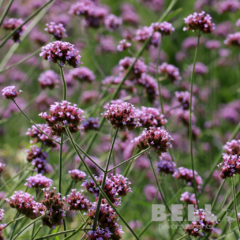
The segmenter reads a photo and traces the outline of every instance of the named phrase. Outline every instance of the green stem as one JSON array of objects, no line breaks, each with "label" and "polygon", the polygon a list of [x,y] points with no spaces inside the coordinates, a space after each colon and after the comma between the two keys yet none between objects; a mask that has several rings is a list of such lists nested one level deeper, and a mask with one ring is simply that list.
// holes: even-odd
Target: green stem
[{"label": "green stem", "polygon": [[211,211],[213,211],[216,204],[216,202],[220,193],[223,186],[226,181],[226,179],[224,179],[221,184],[215,197],[212,205]]},{"label": "green stem", "polygon": [[64,240],[65,240],[69,239],[75,235],[80,231],[82,230],[82,229],[89,219],[88,217],[86,220],[86,221],[81,224],[78,229],[74,230],[74,232],[70,235],[64,238]]},{"label": "green stem", "polygon": [[64,75],[63,69],[64,68],[60,66],[60,73],[62,78],[63,86],[63,100],[66,100],[67,91],[67,87]]},{"label": "green stem", "polygon": [[190,107],[189,120],[189,130],[190,148],[190,152],[191,160],[193,175],[193,185],[195,192],[196,200],[197,208],[198,206],[198,194],[196,185],[195,172],[194,165],[193,148],[192,130],[192,123],[193,105],[192,107],[193,100],[192,102],[193,94],[193,90],[194,76],[195,68],[198,52],[200,39],[200,35],[198,35],[198,39],[197,46],[195,52],[193,64],[193,67],[191,75],[191,82],[190,99],[190,104],[189,109]]},{"label": "green stem", "polygon": [[184,238],[188,236],[186,233],[185,235],[177,239],[178,240],[184,239]]},{"label": "green stem", "polygon": [[40,225],[36,232],[32,238],[32,240],[34,240],[37,235],[43,226],[44,225]]},{"label": "green stem", "polygon": [[135,233],[122,216],[118,211],[111,201],[99,185],[96,180],[88,166],[83,160],[79,152],[78,151],[77,147],[75,145],[74,141],[70,132],[68,128],[69,127],[66,127],[66,131],[71,141],[72,145],[80,159],[82,160],[82,162],[88,173],[94,182],[96,186],[99,190],[103,196],[107,201],[108,203],[113,209],[117,214],[119,217],[130,231],[134,236],[137,240],[139,240],[138,236]]},{"label": "green stem", "polygon": [[62,191],[61,188],[62,184],[61,186],[62,176],[62,154],[63,140],[63,134],[61,134],[60,146],[59,161],[59,192],[61,195]]},{"label": "green stem", "polygon": [[32,124],[40,131],[49,138],[55,142],[59,144],[61,144],[61,143],[57,141],[41,130],[33,121],[34,120],[32,120],[23,112],[14,99],[12,99],[12,100],[20,111],[31,124]]},{"label": "green stem", "polygon": [[39,217],[34,220],[28,224],[28,225],[23,228],[14,236],[13,240],[14,240],[24,231],[33,224],[38,221],[42,219],[44,215],[43,215]]},{"label": "green stem", "polygon": [[4,20],[4,19],[6,16],[14,0],[10,0],[7,6],[6,7],[6,8],[0,20],[0,28],[2,24]]},{"label": "green stem", "polygon": [[73,232],[76,230],[72,229],[74,230],[68,230],[60,232],[58,232],[53,234],[47,235],[36,239],[34,240],[39,240],[51,238],[53,237],[67,233]]},{"label": "green stem", "polygon": [[12,223],[22,219],[26,216],[23,216],[12,220],[8,223],[7,224],[4,228],[4,229],[11,225]]},{"label": "green stem", "polygon": [[236,193],[235,188],[234,177],[231,178],[232,184],[232,191],[234,199],[234,204],[235,214],[237,221],[238,228],[239,232],[239,237],[240,235],[240,225],[238,215],[237,208],[237,204]]},{"label": "green stem", "polygon": [[27,23],[33,18],[42,10],[53,1],[55,0],[51,0],[45,4],[40,8],[37,10],[31,15],[19,26],[6,36],[6,37],[2,42],[0,45],[0,48],[7,42],[9,38],[10,38],[23,26]]},{"label": "green stem", "polygon": [[[113,149],[117,135],[119,129],[117,128],[115,132],[114,138],[113,138],[111,146],[108,157],[106,164],[106,166],[102,182],[101,187],[103,190],[103,192],[105,188],[105,184],[107,176],[109,164],[111,159],[111,154],[112,156]],[[94,221],[93,226],[93,231],[96,231],[96,228],[99,215],[100,208],[101,204],[102,196],[100,193],[99,196],[97,205],[97,209],[96,209]]]}]

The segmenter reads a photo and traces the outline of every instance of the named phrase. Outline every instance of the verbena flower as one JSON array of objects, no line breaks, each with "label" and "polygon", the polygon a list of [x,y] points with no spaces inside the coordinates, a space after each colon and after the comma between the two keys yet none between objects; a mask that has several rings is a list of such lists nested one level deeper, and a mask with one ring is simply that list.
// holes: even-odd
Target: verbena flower
[{"label": "verbena flower", "polygon": [[[30,127],[26,133],[26,135],[30,136],[33,140],[29,143],[36,143],[40,142],[45,145],[52,148],[57,147],[57,143],[53,141],[53,140],[48,137],[49,136],[54,139],[57,141],[59,141],[61,140],[57,137],[52,135],[52,131],[50,127],[46,124],[37,124],[37,127],[33,125],[32,125],[31,129]],[[40,129],[44,132],[43,134],[39,129]],[[44,133],[46,133],[48,135],[47,137]]]},{"label": "verbena flower", "polygon": [[108,106],[108,110],[102,114],[112,125],[115,128],[117,128],[121,130],[125,130],[127,128],[128,130],[132,130],[136,128],[139,124],[139,119],[135,108],[132,104],[125,102],[121,102],[123,103],[115,104],[111,104]]},{"label": "verbena flower", "polygon": [[22,191],[15,191],[13,195],[12,195],[9,200],[7,197],[6,201],[9,203],[10,207],[15,208],[18,212],[19,213],[25,215],[27,218],[34,219],[44,214],[46,210],[45,206],[33,200],[34,198],[34,197],[27,193]]},{"label": "verbena flower", "polygon": [[118,28],[118,27],[122,25],[122,19],[118,17],[113,14],[111,14],[107,16],[104,21],[105,26],[107,30],[112,32],[113,31]]},{"label": "verbena flower", "polygon": [[[189,236],[190,235],[196,237],[204,236],[204,233],[212,233],[213,231],[213,226],[218,223],[214,220],[210,220],[209,222],[208,218],[206,221],[206,214],[205,210],[201,209],[194,211],[194,216],[196,216],[200,217],[200,220],[195,221],[191,221],[193,222],[185,228],[185,230]],[[210,216],[211,214],[212,219],[215,219],[215,217],[213,214],[209,213]]]},{"label": "verbena flower", "polygon": [[207,41],[205,45],[207,49],[212,49],[210,50],[215,49],[219,49],[221,46],[221,42],[217,40],[210,40],[208,41]]},{"label": "verbena flower", "polygon": [[52,42],[43,47],[42,48],[40,55],[44,59],[49,61],[52,62],[60,64],[60,66],[63,66],[67,64],[72,67],[75,68],[80,67],[78,66],[82,63],[81,60],[81,56],[79,55],[79,51],[76,50],[73,45],[67,42],[57,41],[53,42]]},{"label": "verbena flower", "polygon": [[4,209],[0,209],[0,223],[4,218]]},{"label": "verbena flower", "polygon": [[23,185],[27,186],[31,188],[39,189],[46,188],[52,186],[53,181],[50,179],[44,176],[40,173],[41,174],[38,174],[34,176],[31,176],[25,180],[28,181]]},{"label": "verbena flower", "polygon": [[44,72],[40,74],[40,75],[38,79],[39,82],[41,87],[44,89],[47,88],[51,89],[55,88],[55,87],[59,82],[58,78],[59,76],[55,72],[51,70],[48,70]]},{"label": "verbena flower", "polygon": [[69,71],[69,77],[70,77],[74,79],[81,81],[79,82],[85,82],[83,81],[89,82],[93,82],[95,79],[96,78],[94,74],[89,68],[85,67],[78,67],[80,68],[73,69]]},{"label": "verbena flower", "polygon": [[223,150],[224,149],[226,154],[231,155],[236,155],[240,156],[240,140],[235,140],[235,139],[231,141],[226,143],[227,144],[223,146]]},{"label": "verbena flower", "polygon": [[185,191],[187,192],[182,193],[180,198],[180,202],[181,201],[187,204],[191,204],[196,205],[196,199],[195,194],[189,193],[191,192]]},{"label": "verbena flower", "polygon": [[231,155],[223,154],[223,162],[221,162],[218,166],[221,172],[220,177],[224,179],[228,177],[233,177],[235,173],[236,174],[240,174],[240,156],[236,155]]},{"label": "verbena flower", "polygon": [[[15,18],[11,18],[9,19],[4,21],[2,25],[2,28],[6,30],[11,30],[11,31],[16,29],[17,28],[22,24],[23,24],[23,20],[21,18],[19,19]],[[17,32],[13,34],[12,38],[14,41],[15,42],[20,42],[20,37],[21,37],[23,33],[26,28],[26,26],[22,26]]]},{"label": "verbena flower", "polygon": [[103,240],[107,240],[111,237],[111,233],[108,228],[97,228],[97,230],[95,231],[88,231],[87,234],[86,239],[91,240],[96,240],[100,239]]},{"label": "verbena flower", "polygon": [[50,34],[53,35],[56,40],[61,40],[63,38],[67,37],[66,30],[63,25],[64,24],[59,23],[51,22],[46,24],[46,28],[44,30]]},{"label": "verbena flower", "polygon": [[[194,73],[195,71],[195,74],[204,75],[208,73],[208,67],[204,64],[200,62],[196,62]],[[193,68],[193,64],[192,63],[189,67],[189,69],[192,73]]]},{"label": "verbena flower", "polygon": [[[184,92],[182,91],[180,92],[175,92],[175,95],[178,101],[181,105],[184,111],[185,110],[189,110],[190,106],[190,102],[191,96],[189,92],[187,91]],[[194,99],[192,99],[193,101],[194,104]]]},{"label": "verbena flower", "polygon": [[163,74],[167,76],[166,77],[170,78],[170,79],[173,83],[177,83],[178,82],[182,79],[179,72],[179,69],[173,65],[169,64],[168,65],[165,61],[165,63],[161,64],[158,69],[159,74]]},{"label": "verbena flower", "polygon": [[70,194],[65,197],[63,197],[63,199],[68,205],[68,210],[83,211],[88,211],[88,210],[91,206],[92,205],[88,199],[86,199],[83,193],[83,191],[79,192],[76,192],[76,189],[72,189]]},{"label": "verbena flower", "polygon": [[110,180],[114,183],[114,186],[116,190],[117,195],[121,196],[125,196],[128,194],[126,193],[132,192],[130,187],[128,186],[132,183],[128,181],[128,179],[123,176],[119,174],[113,175],[115,174],[111,174]]},{"label": "verbena flower", "polygon": [[152,22],[151,26],[155,32],[156,31],[157,31],[164,35],[171,35],[174,30],[175,32],[175,28],[173,28],[172,24],[168,22],[164,21],[165,22],[157,23],[159,22],[153,23]]},{"label": "verbena flower", "polygon": [[83,119],[82,113],[83,115],[83,110],[79,108],[78,109],[76,104],[71,105],[73,104],[70,103],[65,100],[61,101],[63,102],[55,102],[55,104],[50,106],[50,110],[49,115],[45,112],[46,113],[40,113],[39,116],[40,116],[46,121],[48,125],[51,129],[53,134],[55,135],[59,135],[59,136],[63,133],[65,133],[65,126],[69,127],[70,132],[75,133],[77,132],[82,128],[78,126]]},{"label": "verbena flower", "polygon": [[18,90],[18,92],[15,88],[15,86],[7,86],[9,87],[4,87],[6,88],[2,89],[2,95],[7,99],[13,99],[17,97],[22,91],[23,90]]},{"label": "verbena flower", "polygon": [[42,151],[42,148],[38,147],[35,145],[31,146],[30,145],[30,149],[27,149],[25,152],[27,153],[27,157],[26,157],[28,162],[32,162],[33,160],[33,159],[37,158],[41,158],[42,159],[47,160],[49,157],[47,153]]},{"label": "verbena flower", "polygon": [[225,41],[224,42],[225,45],[230,46],[240,46],[240,32],[238,32],[231,34],[227,35],[227,37]]},{"label": "verbena flower", "polygon": [[189,15],[188,17],[184,18],[184,22],[188,26],[183,28],[184,31],[193,30],[195,31],[198,30],[204,33],[210,33],[214,30],[215,26],[215,25],[212,21],[212,19],[210,15],[205,13],[203,10],[201,13],[194,13]]},{"label": "verbena flower", "polygon": [[145,107],[141,107],[141,110],[137,110],[137,113],[140,120],[140,126],[144,128],[156,127],[160,127],[164,126],[167,122],[166,118],[164,116],[157,108]]},{"label": "verbena flower", "polygon": [[160,160],[161,161],[157,162],[157,166],[158,172],[162,172],[166,174],[173,174],[175,172],[176,164],[170,160],[166,159],[164,156],[164,154],[162,158],[160,158]]},{"label": "verbena flower", "polygon": [[143,27],[139,29],[138,28],[135,34],[135,41],[137,42],[141,42],[141,43],[145,42],[148,38],[152,36],[153,32],[153,31],[152,27],[149,27],[145,26]]},{"label": "verbena flower", "polygon": [[238,27],[240,27],[240,17],[236,22],[235,26],[236,25]]},{"label": "verbena flower", "polygon": [[63,220],[65,216],[64,203],[61,199],[61,193],[55,194],[55,189],[57,188],[53,188],[53,190],[50,190],[48,187],[47,189],[43,189],[44,197],[43,201],[42,199],[42,204],[45,206],[48,211],[48,215],[42,218],[42,224],[47,226],[50,228],[55,229],[56,226],[63,224]]},{"label": "verbena flower", "polygon": [[227,12],[235,12],[240,9],[240,4],[238,0],[227,0],[220,2],[218,8],[218,13],[221,14]]},{"label": "verbena flower", "polygon": [[75,183],[80,182],[78,181],[83,181],[86,176],[86,173],[77,169],[73,169],[75,170],[68,171],[68,172]]},{"label": "verbena flower", "polygon": [[157,198],[159,200],[161,200],[162,199],[160,193],[158,191],[157,187],[151,184],[149,184],[145,186],[143,190],[143,192],[146,197],[148,201],[153,201],[155,198],[157,193],[158,193]]},{"label": "verbena flower", "polygon": [[131,43],[130,43],[126,41],[128,40],[124,39],[120,41],[118,46],[117,47],[118,51],[122,52],[123,51],[127,49],[131,46]]},{"label": "verbena flower", "polygon": [[[183,167],[180,167],[174,172],[173,177],[175,177],[177,179],[181,179],[185,180],[188,184],[190,186],[194,186],[193,183],[193,171],[192,169],[188,169]],[[199,191],[201,190],[201,186],[203,182],[201,177],[195,170],[194,172],[196,187],[198,190]]]},{"label": "verbena flower", "polygon": [[38,158],[34,158],[31,163],[35,168],[34,171],[35,171],[42,174],[52,172],[53,170],[51,166],[46,159],[44,159],[37,157]]},{"label": "verbena flower", "polygon": [[88,118],[83,121],[81,126],[83,127],[85,132],[90,131],[88,130],[93,130],[97,131],[99,128],[99,118]]}]

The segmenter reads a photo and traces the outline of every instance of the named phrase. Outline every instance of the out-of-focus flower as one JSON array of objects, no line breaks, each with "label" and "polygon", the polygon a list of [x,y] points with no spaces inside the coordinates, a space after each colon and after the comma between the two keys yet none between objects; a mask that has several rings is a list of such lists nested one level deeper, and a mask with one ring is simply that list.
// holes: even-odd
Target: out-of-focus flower
[{"label": "out-of-focus flower", "polygon": [[69,71],[69,77],[73,77],[72,78],[80,81],[81,82],[85,82],[83,81],[90,82],[94,82],[92,81],[96,79],[94,78],[96,78],[94,74],[89,68],[85,67],[78,67],[80,68],[73,69]]},{"label": "out-of-focus flower", "polygon": [[131,46],[131,43],[127,42],[126,39],[124,39],[120,41],[118,46],[117,47],[118,51],[122,52],[123,51],[127,49]]},{"label": "out-of-focus flower", "polygon": [[80,181],[84,181],[82,180],[86,177],[86,173],[77,169],[73,169],[75,170],[68,171],[68,172],[75,183],[79,182]]},{"label": "out-of-focus flower", "polygon": [[[183,48],[187,50],[191,49],[195,49],[197,47],[198,39],[197,37],[187,37],[187,38],[183,40],[182,45]],[[202,36],[200,39],[200,44],[202,44],[206,41],[205,40]]]},{"label": "out-of-focus flower", "polygon": [[232,22],[228,21],[223,21],[225,22],[222,22],[216,25],[216,29],[214,31],[214,35],[225,38],[226,37],[228,37],[226,36],[234,31],[234,30]]},{"label": "out-of-focus flower", "polygon": [[157,12],[162,10],[163,7],[165,2],[164,0],[138,0],[141,2],[147,7],[153,11]]},{"label": "out-of-focus flower", "polygon": [[[208,67],[202,63],[200,62],[196,62],[195,67],[195,71],[194,69],[195,74],[204,75],[208,73]],[[189,69],[192,73],[193,65],[192,63],[189,67]]]},{"label": "out-of-focus flower", "polygon": [[0,177],[1,175],[1,174],[3,171],[6,165],[7,164],[1,163],[0,164]]},{"label": "out-of-focus flower", "polygon": [[83,110],[79,108],[78,109],[76,104],[71,105],[71,103],[64,100],[63,101],[59,103],[57,102],[53,105],[50,106],[50,110],[49,115],[45,112],[46,113],[40,113],[39,116],[40,116],[47,122],[48,126],[52,129],[52,133],[55,135],[60,135],[65,132],[65,127],[63,126],[68,126],[70,132],[74,133],[78,132],[81,128],[79,126],[80,123],[83,119]]},{"label": "out-of-focus flower", "polygon": [[237,32],[233,34],[229,34],[224,42],[225,45],[230,46],[238,46],[239,48],[240,44],[240,32]]},{"label": "out-of-focus flower", "polygon": [[227,12],[235,12],[240,9],[240,4],[238,0],[227,0],[220,2],[219,1],[218,12],[220,14]]},{"label": "out-of-focus flower", "polygon": [[4,87],[6,88],[2,89],[2,95],[7,99],[13,99],[17,97],[22,91],[23,90],[15,90],[15,86],[7,86],[9,87]]},{"label": "out-of-focus flower", "polygon": [[165,61],[165,63],[161,64],[158,69],[159,74],[165,74],[173,83],[177,83],[178,82],[182,79],[179,72],[179,69],[173,65],[169,64],[168,65]]},{"label": "out-of-focus flower", "polygon": [[214,29],[216,24],[212,23],[212,19],[210,15],[205,13],[203,10],[201,13],[194,13],[185,18],[184,17],[184,21],[187,26],[183,28],[184,31],[193,30],[195,31],[198,30],[204,33],[211,33]]},{"label": "out-of-focus flower", "polygon": [[118,27],[122,25],[122,20],[123,19],[119,18],[113,14],[111,14],[107,16],[104,21],[106,29],[109,31],[111,31],[111,32],[118,28]]},{"label": "out-of-focus flower", "polygon": [[38,79],[38,80],[40,84],[43,89],[47,88],[52,89],[59,83],[58,77],[58,73],[57,75],[53,70],[48,70],[40,74],[39,78]]},{"label": "out-of-focus flower", "polygon": [[35,145],[31,146],[30,145],[30,149],[26,150],[27,156],[27,160],[28,162],[32,162],[32,160],[36,158],[40,158],[46,160],[50,157],[48,155],[47,153],[42,151],[42,148],[38,147]]},{"label": "out-of-focus flower", "polygon": [[[183,92],[183,91],[179,92],[175,92],[175,95],[178,101],[181,105],[184,111],[185,110],[189,110],[190,106],[190,100],[191,96],[189,92],[187,91]],[[194,99],[192,99],[193,101],[192,100],[192,105],[194,105]]]},{"label": "out-of-focus flower", "polygon": [[226,143],[227,144],[223,146],[223,150],[224,149],[226,154],[231,155],[236,155],[240,156],[240,140],[235,140],[235,139],[231,141]]},{"label": "out-of-focus flower", "polygon": [[[143,191],[148,201],[153,201],[155,198],[158,191],[157,187],[153,185],[150,184],[145,186]],[[159,192],[157,197],[159,201],[160,200],[162,199],[160,193]]]},{"label": "out-of-focus flower", "polygon": [[157,164],[158,172],[162,172],[166,174],[173,174],[175,171],[176,165],[175,163],[171,161],[171,159],[166,158],[164,154],[161,158],[160,156],[160,160]]},{"label": "out-of-focus flower", "polygon": [[88,131],[90,130],[94,130],[97,131],[99,128],[99,118],[88,118],[84,120],[83,121],[81,125],[86,133]]},{"label": "out-of-focus flower", "polygon": [[135,34],[135,41],[143,43],[144,42],[150,37],[152,36],[153,32],[153,31],[152,27],[149,27],[145,26],[143,27],[139,29],[138,28]]},{"label": "out-of-focus flower", "polygon": [[235,26],[236,25],[238,27],[240,27],[240,17],[236,22]]},{"label": "out-of-focus flower", "polygon": [[185,191],[187,192],[182,193],[181,196],[180,201],[181,201],[187,204],[191,204],[196,205],[196,199],[195,194],[193,194],[189,192]]},{"label": "out-of-focus flower", "polygon": [[135,108],[132,104],[125,102],[120,102],[122,103],[115,104],[111,104],[108,106],[108,110],[102,114],[113,126],[115,128],[117,128],[121,130],[125,130],[127,128],[128,130],[132,130],[138,126],[139,124],[139,119]]},{"label": "out-of-focus flower", "polygon": [[67,42],[58,41],[52,42],[43,47],[41,52],[40,55],[44,59],[55,63],[59,63],[61,67],[67,64],[75,68],[80,67],[78,66],[82,63],[81,60],[81,56],[79,55],[79,51],[76,50],[73,45]]},{"label": "out-of-focus flower", "polygon": [[175,28],[173,28],[172,24],[168,22],[164,21],[165,22],[157,23],[159,22],[155,23],[152,23],[151,26],[155,32],[156,31],[159,32],[164,35],[171,35],[174,30],[175,32]]},{"label": "out-of-focus flower", "polygon": [[60,23],[58,24],[54,22],[51,22],[46,24],[46,28],[44,30],[50,34],[53,35],[56,40],[61,40],[63,38],[67,37],[66,30],[63,25],[63,24]]},{"label": "out-of-focus flower", "polygon": [[[10,18],[10,19],[4,21],[2,25],[2,28],[6,30],[14,30],[19,27],[19,26],[23,24],[23,20],[21,19],[14,18]],[[13,34],[12,39],[13,37],[14,42],[20,42],[20,38],[22,35],[22,34],[26,28],[27,27],[23,25],[17,32]]]},{"label": "out-of-focus flower", "polygon": [[207,41],[205,45],[207,49],[217,49],[221,47],[221,42],[217,40],[211,40]]}]

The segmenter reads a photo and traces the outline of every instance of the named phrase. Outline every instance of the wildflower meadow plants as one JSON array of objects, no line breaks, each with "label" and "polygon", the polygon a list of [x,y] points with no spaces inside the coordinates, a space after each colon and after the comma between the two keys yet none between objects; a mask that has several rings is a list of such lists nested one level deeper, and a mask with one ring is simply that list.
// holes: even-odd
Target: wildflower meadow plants
[{"label": "wildflower meadow plants", "polygon": [[8,0],[0,2],[0,88],[1,92],[0,115],[0,240],[33,239],[84,239],[88,240],[149,239],[240,239],[240,187],[240,35],[239,24],[240,0],[206,1],[202,0],[182,2],[177,0],[133,0],[129,1],[89,0],[77,0],[19,1]]}]

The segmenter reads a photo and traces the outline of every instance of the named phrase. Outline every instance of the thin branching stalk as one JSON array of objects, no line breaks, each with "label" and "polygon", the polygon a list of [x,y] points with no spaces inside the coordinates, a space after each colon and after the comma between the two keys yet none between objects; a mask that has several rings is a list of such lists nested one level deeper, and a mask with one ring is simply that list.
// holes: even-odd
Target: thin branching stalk
[{"label": "thin branching stalk", "polygon": [[23,217],[16,218],[7,223],[7,224],[4,228],[4,229],[11,225],[13,223],[18,221],[19,220],[23,219],[25,216],[21,216]]},{"label": "thin branching stalk", "polygon": [[84,161],[82,158],[81,154],[79,153],[77,148],[74,143],[74,141],[70,132],[68,128],[69,127],[65,127],[66,131],[71,141],[71,143],[77,154],[81,160],[88,173],[96,185],[103,196],[107,201],[108,203],[113,209],[126,226],[134,236],[137,240],[139,240],[138,236],[136,234],[129,225],[116,208],[108,197],[103,190],[99,185],[96,180],[88,166]]},{"label": "thin branching stalk", "polygon": [[66,81],[64,76],[63,67],[62,68],[59,64],[60,68],[60,73],[62,78],[63,86],[63,100],[66,100],[67,99],[66,95],[67,97],[67,88]]},{"label": "thin branching stalk", "polygon": [[65,240],[70,239],[71,238],[75,235],[80,231],[81,231],[86,224],[89,219],[88,217],[86,220],[86,221],[81,224],[78,229],[74,230],[74,232],[68,236],[63,239]]},{"label": "thin branching stalk", "polygon": [[193,185],[195,192],[196,200],[197,208],[198,206],[198,195],[196,183],[195,174],[194,162],[193,151],[193,143],[192,128],[192,124],[193,106],[193,100],[192,102],[193,94],[193,90],[194,76],[195,68],[198,52],[200,39],[200,35],[198,35],[197,47],[196,47],[193,64],[193,67],[191,75],[191,83],[190,98],[190,102],[189,109],[190,107],[189,120],[189,131],[190,149],[191,162],[193,174]]},{"label": "thin branching stalk", "polygon": [[240,237],[240,225],[238,216],[237,207],[237,201],[235,187],[234,177],[231,178],[232,184],[232,189],[234,204],[235,214],[237,221],[238,228],[239,234]]},{"label": "thin branching stalk", "polygon": [[3,13],[0,20],[0,28],[2,24],[4,20],[4,19],[8,13],[9,10],[14,0],[10,0]]},{"label": "thin branching stalk", "polygon": [[176,240],[179,240],[184,239],[189,235],[186,234],[181,237]]},{"label": "thin branching stalk", "polygon": [[37,235],[42,228],[44,226],[42,225],[41,224],[32,238],[32,240],[34,240]]},{"label": "thin branching stalk", "polygon": [[226,181],[226,179],[224,179],[221,184],[219,188],[218,187],[218,191],[211,206],[211,211],[213,211],[216,204],[217,200],[222,188]]},{"label": "thin branching stalk", "polygon": [[36,239],[34,240],[39,240],[51,238],[52,240],[53,237],[61,235],[66,233],[70,233],[75,231],[75,229],[71,230],[68,230],[60,232],[59,232],[52,234],[47,235]]},{"label": "thin branching stalk", "polygon": [[[104,192],[105,184],[106,180],[109,166],[113,150],[116,138],[117,138],[117,134],[119,129],[117,128],[115,132],[115,134],[113,138],[111,146],[108,157],[106,164],[106,166],[102,182],[101,187],[103,190]],[[102,194],[99,194],[99,196],[97,204],[97,209],[96,209],[94,221],[93,226],[93,231],[96,231],[96,228],[99,215],[100,207],[101,206]]]},{"label": "thin branching stalk", "polygon": [[63,140],[63,135],[62,133],[61,138],[60,150],[59,155],[59,193],[62,194],[62,189],[61,191],[62,182],[61,184],[62,178],[62,154]]}]

